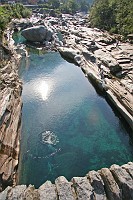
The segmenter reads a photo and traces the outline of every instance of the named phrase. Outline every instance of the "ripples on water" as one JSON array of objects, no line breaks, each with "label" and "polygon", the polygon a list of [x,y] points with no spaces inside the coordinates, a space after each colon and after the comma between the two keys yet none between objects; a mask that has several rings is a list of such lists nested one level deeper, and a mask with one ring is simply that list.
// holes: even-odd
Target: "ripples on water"
[{"label": "ripples on water", "polygon": [[83,176],[90,170],[94,169],[96,170],[102,167],[109,167],[112,163],[122,164],[127,162],[133,160],[133,147],[132,142],[129,136],[130,131],[123,123],[118,113],[113,111],[104,98],[98,95],[94,88],[84,76],[80,68],[63,60],[58,53],[47,53],[42,55],[41,53],[31,52],[28,60],[22,62],[20,70],[20,75],[23,80],[23,92],[22,96],[23,100],[23,113],[22,117],[23,125],[22,131],[21,150],[19,171],[20,177],[20,183],[25,184],[33,184],[38,187],[47,180],[54,181],[56,177],[63,175],[69,180],[74,176]]}]

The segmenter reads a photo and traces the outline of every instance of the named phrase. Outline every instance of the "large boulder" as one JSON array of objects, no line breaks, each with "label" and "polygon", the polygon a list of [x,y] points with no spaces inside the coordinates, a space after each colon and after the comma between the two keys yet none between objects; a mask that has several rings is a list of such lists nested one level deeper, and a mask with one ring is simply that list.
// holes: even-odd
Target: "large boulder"
[{"label": "large boulder", "polygon": [[52,38],[52,31],[46,27],[42,25],[40,26],[36,26],[28,28],[23,30],[22,33],[21,33],[24,38],[29,41],[34,42],[43,42],[45,40],[50,41]]}]

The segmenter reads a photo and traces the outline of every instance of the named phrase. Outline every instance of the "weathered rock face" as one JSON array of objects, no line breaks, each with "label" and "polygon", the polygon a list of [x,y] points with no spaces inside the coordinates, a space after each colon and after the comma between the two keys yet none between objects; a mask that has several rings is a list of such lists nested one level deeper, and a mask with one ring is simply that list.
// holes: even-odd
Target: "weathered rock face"
[{"label": "weathered rock face", "polygon": [[31,27],[23,30],[21,34],[22,34],[23,37],[29,41],[34,42],[44,42],[46,39],[46,41],[50,41],[52,38],[52,34],[53,34],[52,30],[51,30],[44,26],[33,26],[35,27]]},{"label": "weathered rock face", "polygon": [[17,199],[22,200],[133,200],[132,192],[133,190],[133,180],[127,170],[133,168],[133,163],[129,162],[126,166],[126,172],[125,169],[125,165],[122,166],[114,165],[109,169],[108,168],[104,168],[96,172],[97,171],[91,171],[84,177],[74,177],[71,181],[67,181],[67,180],[64,176],[59,177],[55,180],[55,184],[53,184],[49,181],[47,181],[37,189],[36,190],[34,186],[30,185],[28,187],[24,185],[19,185],[12,188],[11,187],[7,187],[1,194],[0,192],[0,200],[13,200]]},{"label": "weathered rock face", "polygon": [[[60,27],[60,32],[63,34],[64,44],[63,46],[58,48],[59,51],[64,57],[72,59],[75,62],[81,67],[87,77],[88,76],[102,91],[106,92],[107,96],[120,112],[133,130],[133,117],[132,119],[133,113],[133,100],[132,96],[133,92],[132,80],[133,60],[133,45],[130,43],[121,41],[117,43],[115,37],[116,36],[111,35],[107,32],[94,28],[90,28],[86,22],[81,27],[80,22],[81,18],[73,16],[69,16],[65,15],[61,17],[63,20],[58,22],[58,30]],[[66,22],[66,26],[62,26],[62,21]]]},{"label": "weathered rock face", "polygon": [[122,191],[122,195],[124,199],[132,200],[133,198],[133,179],[130,175],[125,169],[120,167],[120,166],[113,164],[115,165],[112,165],[110,169],[113,175],[119,186]]},{"label": "weathered rock face", "polygon": [[21,111],[22,103],[21,98],[22,84],[18,77],[18,74],[17,69],[19,61],[19,57],[15,54],[12,53],[12,58],[11,56],[10,61],[7,61],[6,65],[0,67],[0,122],[0,191],[9,185],[13,185],[15,183],[16,171],[18,163],[19,145],[20,130],[21,124]]},{"label": "weathered rock face", "polygon": [[73,49],[65,47],[59,47],[58,49],[62,56],[63,55],[65,57],[74,61],[75,56],[77,56],[79,52],[80,51],[77,51]]}]

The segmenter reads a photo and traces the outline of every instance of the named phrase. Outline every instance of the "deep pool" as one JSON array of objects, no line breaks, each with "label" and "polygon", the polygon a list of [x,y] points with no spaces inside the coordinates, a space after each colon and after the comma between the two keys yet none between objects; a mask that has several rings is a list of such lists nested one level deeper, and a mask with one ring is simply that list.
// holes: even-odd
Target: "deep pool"
[{"label": "deep pool", "polygon": [[20,71],[20,75],[23,81],[23,91],[22,96],[23,100],[22,119],[22,127],[21,146],[19,170],[19,184],[33,184],[38,187],[47,180],[54,181],[56,177],[63,175],[69,180],[74,176],[84,176],[88,171],[93,169],[96,170],[105,167],[109,167],[112,163],[120,164],[120,165],[133,160],[133,143],[130,137],[131,131],[123,120],[119,113],[112,108],[103,97],[98,94],[92,85],[84,75],[80,68],[66,61],[56,52],[52,52],[41,54],[40,51],[30,51],[30,57],[22,61]]}]

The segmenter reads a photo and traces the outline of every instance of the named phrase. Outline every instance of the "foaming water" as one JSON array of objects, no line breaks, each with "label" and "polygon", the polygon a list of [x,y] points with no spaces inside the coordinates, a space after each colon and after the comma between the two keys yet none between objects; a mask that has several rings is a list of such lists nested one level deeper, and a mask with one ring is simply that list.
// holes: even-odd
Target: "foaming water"
[{"label": "foaming water", "polygon": [[84,176],[88,171],[93,169],[96,170],[102,167],[109,167],[112,163],[123,164],[129,161],[133,160],[133,146],[131,138],[129,137],[130,131],[123,122],[120,115],[109,106],[105,99],[99,96],[89,81],[84,76],[80,68],[63,60],[58,52],[42,54],[31,51],[29,59],[21,63],[20,75],[23,80],[23,94],[22,92],[23,103],[22,120],[23,122],[21,144],[21,149],[19,171],[19,183],[24,184],[33,184],[38,187],[47,180],[54,181],[56,177],[63,175],[69,180],[74,176]]}]

